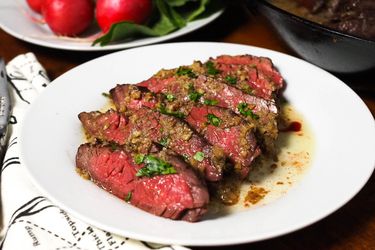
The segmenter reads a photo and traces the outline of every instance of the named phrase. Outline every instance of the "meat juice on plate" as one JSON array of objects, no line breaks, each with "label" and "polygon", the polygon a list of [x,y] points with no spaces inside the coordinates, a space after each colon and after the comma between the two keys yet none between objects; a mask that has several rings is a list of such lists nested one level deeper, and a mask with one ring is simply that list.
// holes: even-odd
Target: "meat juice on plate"
[{"label": "meat juice on plate", "polygon": [[[284,195],[292,188],[296,187],[310,167],[314,151],[314,141],[312,131],[302,115],[291,105],[287,103],[283,103],[280,107],[280,127],[281,127],[275,148],[276,154],[276,158],[261,156],[255,161],[249,174],[248,180],[243,183],[238,187],[238,180],[233,180],[228,184],[232,186],[226,195],[232,198],[225,197],[224,202],[214,199],[210,204],[206,217],[216,216],[223,213],[244,211],[266,205],[280,198]],[[100,110],[104,111],[114,108],[113,103],[109,102]],[[85,142],[88,137],[84,134]]]},{"label": "meat juice on plate", "polygon": [[248,180],[241,184],[239,191],[233,188],[234,183],[231,183],[233,189],[226,195],[232,196],[232,200],[228,201],[229,204],[225,205],[220,201],[216,200],[210,204],[209,213],[208,217],[219,215],[223,213],[244,211],[266,205],[282,197],[291,189],[297,187],[300,182],[308,171],[312,161],[314,152],[314,138],[309,125],[301,114],[290,104],[285,103],[280,106],[281,123],[280,124],[281,129],[277,140],[275,148],[277,152],[275,159],[271,157],[261,156],[255,161],[249,174]]}]

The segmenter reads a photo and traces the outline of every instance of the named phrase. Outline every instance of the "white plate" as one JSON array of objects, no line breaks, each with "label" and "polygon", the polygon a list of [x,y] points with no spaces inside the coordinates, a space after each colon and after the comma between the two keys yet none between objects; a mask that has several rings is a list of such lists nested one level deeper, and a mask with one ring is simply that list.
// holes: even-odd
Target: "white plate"
[{"label": "white plate", "polygon": [[[338,209],[351,199],[364,185],[373,171],[375,163],[375,125],[372,115],[359,97],[342,82],[330,74],[311,64],[287,55],[264,49],[242,45],[215,43],[173,43],[131,49],[111,54],[91,61],[75,68],[56,79],[33,104],[24,121],[22,132],[22,158],[35,184],[55,203],[77,217],[95,226],[120,235],[153,242],[189,245],[220,245],[250,242],[275,237],[302,228],[323,218]],[[265,206],[195,223],[168,220],[144,212],[107,193],[88,181],[83,180],[74,170],[75,153],[83,138],[77,114],[82,111],[90,111],[100,109],[106,102],[101,92],[106,92],[118,83],[135,83],[147,78],[161,68],[168,68],[191,63],[196,59],[205,60],[209,57],[224,54],[247,54],[270,57],[285,78],[287,85],[285,96],[291,103],[306,119],[315,134],[316,147],[311,167],[299,184],[278,200]]]},{"label": "white plate", "polygon": [[53,34],[47,25],[42,25],[31,22],[30,18],[24,12],[29,12],[35,16],[38,16],[30,10],[25,0],[0,0],[0,28],[6,32],[19,39],[35,44],[47,47],[66,50],[89,51],[94,51],[117,50],[157,43],[175,38],[191,32],[200,28],[210,23],[222,14],[223,10],[214,13],[207,17],[195,21],[189,22],[187,26],[183,28],[164,36],[156,37],[151,37],[141,38],[126,42],[113,44],[105,46],[95,45],[97,46],[91,46],[91,42],[68,39],[59,37]]}]

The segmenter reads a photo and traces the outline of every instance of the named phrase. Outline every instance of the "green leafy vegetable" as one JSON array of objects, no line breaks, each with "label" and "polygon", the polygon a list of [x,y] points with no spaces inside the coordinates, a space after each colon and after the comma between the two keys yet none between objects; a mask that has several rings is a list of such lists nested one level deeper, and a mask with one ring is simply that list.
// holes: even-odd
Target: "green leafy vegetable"
[{"label": "green leafy vegetable", "polygon": [[175,98],[173,94],[167,94],[166,97],[168,101],[173,101]]},{"label": "green leafy vegetable", "polygon": [[237,82],[237,78],[235,77],[229,76],[229,75],[225,77],[225,80],[230,84],[235,85]]},{"label": "green leafy vegetable", "polygon": [[125,21],[117,23],[111,26],[110,30],[105,34],[94,41],[93,45],[98,44],[102,46],[106,45],[111,42],[124,40],[142,36],[162,36],[184,27],[188,24],[187,23],[201,17],[205,14],[213,13],[222,7],[221,1],[215,0],[154,0],[154,13],[147,24],[143,25]]},{"label": "green leafy vegetable", "polygon": [[208,114],[207,117],[208,123],[214,126],[218,127],[222,121],[221,119],[213,114]]},{"label": "green leafy vegetable", "polygon": [[134,161],[136,164],[140,164],[143,163],[145,156],[144,154],[137,154],[136,156],[135,154]]},{"label": "green leafy vegetable", "polygon": [[109,142],[110,150],[112,151],[116,151],[119,147],[119,145],[113,142]]},{"label": "green leafy vegetable", "polygon": [[137,34],[141,34],[145,36],[160,36],[163,34],[158,34],[157,31],[153,30],[146,26],[137,24],[131,22],[123,21],[125,22],[120,22],[115,24],[111,26],[110,30],[104,35],[95,40],[92,45],[95,46],[93,45],[99,44],[100,46],[104,46],[110,43],[110,42],[122,40],[126,38],[133,37],[137,35]]},{"label": "green leafy vegetable", "polygon": [[173,111],[167,110],[165,106],[163,106],[163,105],[159,107],[158,111],[163,114],[172,116],[183,119],[186,116],[182,113],[177,111]]},{"label": "green leafy vegetable", "polygon": [[205,65],[207,69],[207,73],[211,75],[216,75],[220,73],[221,71],[215,68],[215,66],[213,62],[212,61],[208,61]]},{"label": "green leafy vegetable", "polygon": [[194,92],[189,93],[189,99],[192,101],[197,102],[200,98],[200,97],[203,95],[198,92],[194,91]]},{"label": "green leafy vegetable", "polygon": [[190,1],[188,0],[166,0],[167,3],[171,6],[175,7],[179,7],[184,5],[188,2]]},{"label": "green leafy vegetable", "polygon": [[107,98],[110,98],[111,97],[109,93],[103,92],[102,95]]},{"label": "green leafy vegetable", "polygon": [[125,202],[130,202],[132,197],[132,191],[129,191],[126,197],[125,198]]},{"label": "green leafy vegetable", "polygon": [[248,94],[252,95],[254,90],[253,89],[253,88],[246,84],[247,85],[242,86],[242,91]]},{"label": "green leafy vegetable", "polygon": [[178,76],[182,76],[185,75],[191,78],[196,78],[196,74],[192,71],[192,69],[185,67],[181,66],[177,69],[176,73]]},{"label": "green leafy vegetable", "polygon": [[170,164],[156,157],[151,155],[147,155],[144,159],[145,166],[137,171],[136,176],[140,177],[144,176],[148,177],[152,177],[157,175],[161,175],[172,174],[177,173],[174,167]]},{"label": "green leafy vegetable", "polygon": [[[194,20],[195,19],[201,15],[206,11],[209,6],[210,2],[210,0],[200,0],[202,1],[197,1],[201,3],[197,9],[193,9],[186,17],[187,20],[190,21]],[[214,2],[218,3],[220,1],[216,0],[211,1]]]},{"label": "green leafy vegetable", "polygon": [[159,145],[160,144],[165,147],[168,145],[169,141],[170,140],[166,137],[165,137],[161,138],[161,140],[159,141]]},{"label": "green leafy vegetable", "polygon": [[193,85],[194,84],[189,84],[189,95],[188,93],[189,100],[196,102],[200,101],[199,100],[203,95],[203,94],[196,91]]},{"label": "green leafy vegetable", "polygon": [[244,103],[242,102],[238,104],[237,108],[240,113],[241,114],[245,116],[250,117],[254,119],[259,119],[259,116],[257,114],[253,113],[253,111],[249,108],[247,103]]},{"label": "green leafy vegetable", "polygon": [[207,105],[214,106],[218,104],[220,102],[217,100],[213,100],[215,99],[209,100],[211,99],[206,99],[205,101],[204,99],[204,104]]},{"label": "green leafy vegetable", "polygon": [[204,153],[199,151],[193,156],[194,159],[200,162],[202,162],[204,159]]}]

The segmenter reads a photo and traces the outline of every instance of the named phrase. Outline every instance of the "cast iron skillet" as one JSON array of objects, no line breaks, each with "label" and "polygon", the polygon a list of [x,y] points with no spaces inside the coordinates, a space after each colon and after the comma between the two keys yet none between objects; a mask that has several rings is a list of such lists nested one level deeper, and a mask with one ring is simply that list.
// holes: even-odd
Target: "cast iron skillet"
[{"label": "cast iron skillet", "polygon": [[340,73],[353,73],[368,70],[375,68],[375,41],[368,40],[339,32],[299,17],[285,11],[271,4],[265,0],[247,0],[247,6],[252,10],[256,10],[268,19],[268,20],[289,47],[295,51],[299,55],[306,60],[329,71]]}]

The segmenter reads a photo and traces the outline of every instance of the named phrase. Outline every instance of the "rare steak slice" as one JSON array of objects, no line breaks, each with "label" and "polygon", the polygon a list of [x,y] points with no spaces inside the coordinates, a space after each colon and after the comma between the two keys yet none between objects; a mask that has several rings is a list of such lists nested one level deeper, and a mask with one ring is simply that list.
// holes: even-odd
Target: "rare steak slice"
[{"label": "rare steak slice", "polygon": [[120,145],[124,145],[129,151],[133,152],[146,154],[151,151],[154,144],[168,148],[180,155],[193,167],[203,174],[208,181],[217,181],[221,179],[225,165],[226,157],[223,151],[220,147],[211,145],[203,138],[202,138],[185,123],[181,121],[176,117],[165,115],[147,108],[140,108],[129,115],[112,110],[107,111],[106,113],[97,112],[83,112],[78,115],[88,136],[95,138],[101,141],[113,142]]},{"label": "rare steak slice", "polygon": [[96,144],[84,144],[79,147],[76,157],[76,166],[79,173],[86,175],[99,186],[128,203],[153,214],[171,219],[184,220],[192,222],[197,221],[206,213],[209,200],[209,195],[205,183],[189,168],[185,162],[171,152],[163,151],[149,155],[135,156],[124,149]]},{"label": "rare steak slice", "polygon": [[284,81],[281,75],[274,66],[271,60],[266,57],[259,57],[251,55],[239,55],[235,56],[227,55],[222,55],[215,58],[210,58],[204,65],[207,74],[220,77],[229,84],[244,91],[244,92],[266,99],[270,100],[274,98],[279,90],[283,87]]},{"label": "rare steak slice", "polygon": [[144,88],[129,84],[121,84],[110,90],[111,97],[116,109],[125,112],[131,112],[142,107],[148,107],[163,112],[179,112],[181,116],[188,124],[208,141],[212,145],[217,145],[222,149],[233,164],[236,171],[241,176],[246,177],[249,171],[251,163],[260,153],[254,134],[254,125],[246,121],[228,109],[215,106],[215,100],[205,100],[204,105],[184,97],[189,96],[188,89],[186,93],[180,92],[166,95],[162,94],[155,94],[150,92]]},{"label": "rare steak slice", "polygon": [[165,95],[174,94],[185,94],[184,98],[188,99],[192,98],[198,102],[204,103],[207,100],[215,100],[215,106],[226,108],[239,115],[249,122],[255,125],[257,138],[265,154],[266,153],[272,153],[274,148],[274,143],[277,138],[278,134],[277,122],[278,110],[274,100],[268,100],[252,95],[246,93],[241,90],[227,84],[206,74],[202,74],[193,70],[195,66],[182,66],[177,69],[165,70],[160,71],[149,79],[137,84],[137,86],[146,87],[152,92],[157,93],[161,93]]},{"label": "rare steak slice", "polygon": [[250,170],[251,164],[256,157],[260,155],[261,150],[258,146],[254,133],[254,129],[253,125],[243,120],[238,116],[234,116],[229,110],[213,106],[203,106],[199,107],[193,107],[186,119],[187,123],[206,138],[208,142],[221,148],[234,165],[234,169],[242,178],[246,178],[248,175]]}]

